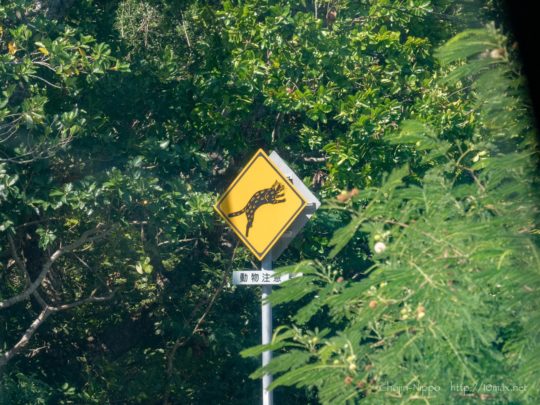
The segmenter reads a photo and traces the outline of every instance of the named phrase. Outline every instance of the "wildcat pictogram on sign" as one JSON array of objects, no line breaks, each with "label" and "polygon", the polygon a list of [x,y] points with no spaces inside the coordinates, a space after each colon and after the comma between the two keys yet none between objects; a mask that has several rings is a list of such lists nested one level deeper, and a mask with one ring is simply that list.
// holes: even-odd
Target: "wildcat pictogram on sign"
[{"label": "wildcat pictogram on sign", "polygon": [[287,177],[281,172],[264,151],[260,148],[220,198],[214,208],[258,259],[262,260],[305,207],[307,202]]},{"label": "wildcat pictogram on sign", "polygon": [[240,215],[245,213],[248,221],[246,227],[245,236],[249,237],[249,230],[253,225],[255,211],[262,205],[267,204],[276,204],[285,202],[283,190],[284,190],[284,186],[276,180],[272,187],[258,191],[252,196],[246,206],[241,210],[228,214],[229,218]]}]

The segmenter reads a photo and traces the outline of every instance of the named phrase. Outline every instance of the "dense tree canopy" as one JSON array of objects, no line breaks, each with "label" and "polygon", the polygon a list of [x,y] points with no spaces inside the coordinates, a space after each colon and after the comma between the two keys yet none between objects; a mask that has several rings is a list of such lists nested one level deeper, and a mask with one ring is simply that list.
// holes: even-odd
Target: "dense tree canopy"
[{"label": "dense tree canopy", "polygon": [[[0,2],[0,403],[12,404],[155,404],[257,403],[260,397],[259,342],[259,290],[231,285],[231,271],[259,265],[211,210],[217,196],[258,148],[278,150],[323,202],[323,207],[276,264],[286,271],[300,271],[305,275],[285,283],[272,294],[278,328],[271,347],[279,354],[267,370],[277,373],[275,403],[407,402],[458,403],[493,400],[503,403],[534,403],[538,401],[540,270],[534,189],[534,132],[514,44],[505,30],[498,1],[438,0],[279,1],[261,0],[214,2],[158,0],[18,0]],[[518,386],[506,392],[454,388],[482,384]]]}]

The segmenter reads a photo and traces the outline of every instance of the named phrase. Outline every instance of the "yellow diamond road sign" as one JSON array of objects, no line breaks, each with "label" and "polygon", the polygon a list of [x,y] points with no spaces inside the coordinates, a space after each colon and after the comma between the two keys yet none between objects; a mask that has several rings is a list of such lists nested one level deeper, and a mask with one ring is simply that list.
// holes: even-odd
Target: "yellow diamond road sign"
[{"label": "yellow diamond road sign", "polygon": [[306,201],[302,195],[291,182],[278,168],[263,150],[259,149],[216,203],[215,209],[259,260],[263,259],[306,206]]}]

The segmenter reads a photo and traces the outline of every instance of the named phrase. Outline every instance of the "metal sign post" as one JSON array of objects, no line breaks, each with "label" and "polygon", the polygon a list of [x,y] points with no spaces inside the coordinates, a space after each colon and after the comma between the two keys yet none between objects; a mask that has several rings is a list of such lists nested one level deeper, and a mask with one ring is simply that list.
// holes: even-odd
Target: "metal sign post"
[{"label": "metal sign post", "polygon": [[[272,305],[267,301],[268,297],[271,293],[272,285],[262,285],[262,345],[270,344],[272,339]],[[273,392],[268,390],[268,388],[272,382],[272,374],[264,374],[262,381],[262,391],[263,405],[273,405]],[[272,271],[272,255],[270,252],[263,260],[261,264],[261,271]],[[272,358],[272,351],[269,350],[262,353],[262,365],[263,367],[269,364]]]},{"label": "metal sign post", "polygon": [[[260,148],[215,204],[214,208],[242,241],[261,262],[261,270],[233,271],[233,285],[262,285],[262,302],[261,306],[262,322],[262,345],[270,344],[272,340],[272,307],[268,300],[273,284],[277,284],[302,274],[284,274],[276,275],[272,270],[272,260],[276,260],[300,231],[319,207],[320,202],[286,163],[275,151],[268,155]],[[272,382],[272,374],[264,374],[262,381],[262,405],[273,405],[273,393],[268,389]],[[268,350],[262,353],[262,367],[267,366],[272,358],[272,351]]]}]

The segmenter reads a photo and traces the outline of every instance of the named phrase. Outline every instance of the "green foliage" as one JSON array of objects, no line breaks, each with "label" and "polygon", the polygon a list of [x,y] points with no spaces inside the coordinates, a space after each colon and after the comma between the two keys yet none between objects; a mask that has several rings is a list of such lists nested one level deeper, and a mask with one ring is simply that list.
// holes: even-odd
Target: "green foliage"
[{"label": "green foliage", "polygon": [[[540,394],[537,378],[539,330],[536,325],[540,280],[535,220],[538,211],[533,192],[535,158],[531,158],[534,142],[524,102],[523,88],[514,85],[516,79],[511,62],[505,57],[504,38],[490,25],[487,29],[467,31],[455,37],[436,51],[443,65],[454,63],[447,74],[458,87],[457,80],[470,82],[476,96],[471,114],[476,124],[472,134],[448,143],[446,134],[417,118],[403,122],[399,132],[385,136],[391,144],[407,146],[423,158],[413,174],[408,167],[396,168],[380,186],[365,188],[347,204],[330,204],[327,209],[346,209],[351,215],[350,223],[335,232],[329,257],[334,257],[354,238],[364,238],[369,246],[371,267],[347,280],[329,275],[325,264],[316,265],[318,272],[288,282],[270,298],[276,305],[298,300],[298,291],[305,291],[312,299],[294,315],[287,340],[275,339],[287,351],[267,367],[256,371],[258,377],[266,371],[282,372],[272,386],[316,387],[322,403],[358,402],[361,398],[370,403],[423,401],[430,403],[463,403],[492,398],[499,403],[536,403]],[[310,321],[320,311],[327,315],[333,333],[321,338],[309,331],[310,325],[321,325]],[[490,58],[489,63],[476,63],[479,52],[481,58]],[[493,384],[498,391],[489,391],[481,384]],[[495,101],[489,80],[499,92]]]},{"label": "green foliage", "polygon": [[[94,1],[16,0],[0,4],[0,303],[25,291],[59,249],[36,294],[0,310],[0,348],[3,354],[16,345],[45,305],[70,308],[53,312],[8,363],[2,369],[0,402],[61,404],[166,403],[256,403],[259,397],[255,359],[243,359],[238,352],[259,342],[259,291],[230,285],[230,271],[257,265],[212,212],[213,201],[257,148],[276,149],[326,204],[280,259],[284,272],[303,274],[272,294],[278,325],[271,348],[284,352],[268,368],[277,375],[276,403],[299,404],[361,399],[373,385],[429,375],[435,382],[444,373],[503,376],[503,372],[530,382],[536,373],[534,347],[539,322],[530,315],[538,285],[530,274],[535,253],[533,207],[525,192],[531,179],[528,152],[532,146],[530,120],[523,115],[522,83],[504,39],[493,27],[478,30],[478,23],[500,15],[494,1],[342,1],[292,2],[259,0],[215,2],[157,0]],[[320,388],[317,392],[283,387],[292,385]],[[459,344],[465,367],[451,348]],[[258,356],[264,348],[244,351],[245,355]],[[535,387],[519,398],[536,398]],[[90,302],[113,293],[107,301]]]}]

